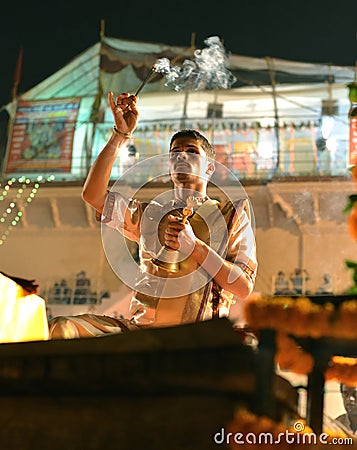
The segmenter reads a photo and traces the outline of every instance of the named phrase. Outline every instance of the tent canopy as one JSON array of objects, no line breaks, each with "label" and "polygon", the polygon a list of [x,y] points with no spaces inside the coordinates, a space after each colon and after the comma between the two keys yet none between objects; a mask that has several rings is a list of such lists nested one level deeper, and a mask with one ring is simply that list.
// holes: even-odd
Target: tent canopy
[{"label": "tent canopy", "polygon": [[[103,37],[102,40],[80,54],[61,69],[28,91],[21,95],[21,98],[34,100],[54,98],[96,96],[101,82],[104,94],[109,91],[118,92],[134,92],[157,60],[161,58],[168,58],[171,63],[179,66],[186,59],[192,59],[194,50],[190,47],[179,47],[156,43],[133,41],[107,37]],[[242,56],[234,54],[227,54],[227,67],[237,79],[231,87],[235,89],[246,86],[264,86],[271,84],[271,71],[273,71],[276,85],[289,84],[293,85],[311,83],[315,84],[329,82],[341,85],[353,81],[355,67],[345,67],[323,64],[316,64],[292,61],[273,58],[257,58]],[[144,89],[142,93],[157,92],[169,92],[170,88],[165,85],[165,79],[159,74],[154,74]]]},{"label": "tent canopy", "polygon": [[[225,53],[225,65],[236,81],[225,89],[183,89],[178,91],[167,85],[166,77],[154,72],[140,94],[140,116],[135,141],[141,159],[151,154],[159,154],[167,149],[167,140],[171,130],[180,127],[190,127],[214,132],[210,140],[229,146],[239,156],[250,152],[264,154],[264,161],[269,160],[269,170],[279,165],[279,159],[285,147],[296,153],[293,157],[302,161],[296,172],[306,173],[319,171],[316,140],[321,137],[320,122],[323,115],[334,116],[332,153],[334,158],[343,161],[342,172],[347,162],[348,111],[350,104],[346,85],[354,80],[355,68],[292,61],[273,58],[255,58]],[[180,67],[186,61],[193,61],[200,49],[171,46],[164,44],[134,41],[103,37],[100,41],[80,54],[55,73],[19,97],[18,102],[6,105],[14,125],[13,139],[9,140],[7,153],[11,161],[21,157],[15,169],[24,171],[33,162],[40,171],[43,161],[28,154],[25,139],[29,134],[41,131],[38,124],[47,126],[57,114],[48,114],[42,122],[37,113],[37,102],[42,104],[43,114],[47,114],[48,109],[62,108],[61,113],[74,134],[67,139],[68,149],[61,148],[61,158],[65,160],[71,177],[83,177],[87,172],[93,160],[105,143],[112,128],[113,118],[106,99],[107,92],[135,92],[157,61],[165,57],[172,66]],[[75,122],[69,116],[69,109],[78,102]],[[279,133],[279,127],[286,129],[291,126],[289,137],[286,132]],[[52,126],[53,132],[65,122],[58,119],[61,123]],[[292,164],[281,170],[293,172]],[[293,128],[303,130],[294,136]],[[53,171],[52,160],[48,159],[49,168]],[[337,164],[328,162],[329,166],[336,168]],[[55,148],[52,152],[56,156],[59,150]],[[22,120],[26,120],[26,127],[21,125]],[[257,133],[262,128],[268,131]]]}]

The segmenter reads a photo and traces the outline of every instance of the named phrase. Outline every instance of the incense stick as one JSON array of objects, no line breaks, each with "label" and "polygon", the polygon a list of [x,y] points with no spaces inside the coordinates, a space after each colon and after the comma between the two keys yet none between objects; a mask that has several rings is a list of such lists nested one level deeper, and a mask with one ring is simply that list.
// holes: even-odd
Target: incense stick
[{"label": "incense stick", "polygon": [[149,80],[149,79],[155,70],[155,66],[153,66],[147,74],[146,76],[138,88],[135,94],[134,94],[136,97],[143,88]]}]

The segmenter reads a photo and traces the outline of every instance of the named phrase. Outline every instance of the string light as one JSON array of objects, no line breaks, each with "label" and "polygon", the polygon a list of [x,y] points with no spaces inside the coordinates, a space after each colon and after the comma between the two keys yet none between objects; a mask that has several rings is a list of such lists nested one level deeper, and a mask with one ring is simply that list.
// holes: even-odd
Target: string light
[{"label": "string light", "polygon": [[[0,204],[6,199],[12,185],[17,181],[21,185],[17,190],[16,194],[4,209],[0,219],[0,224],[5,226],[8,222],[7,228],[1,233],[0,246],[4,244],[13,228],[19,224],[23,215],[22,211],[15,211],[18,202],[25,194],[30,187],[31,179],[24,176],[22,176],[16,180],[16,178],[12,178],[6,182],[5,186],[4,186],[0,196]],[[41,184],[55,180],[55,176],[51,175],[46,178],[41,175],[36,178],[29,194],[23,204],[24,208],[28,207],[34,199],[39,189]]]}]

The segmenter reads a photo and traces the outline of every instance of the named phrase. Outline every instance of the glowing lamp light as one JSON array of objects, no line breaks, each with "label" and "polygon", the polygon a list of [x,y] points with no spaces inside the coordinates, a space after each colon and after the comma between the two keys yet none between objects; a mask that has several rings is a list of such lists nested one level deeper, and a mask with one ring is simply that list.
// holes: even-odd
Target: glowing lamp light
[{"label": "glowing lamp light", "polygon": [[322,137],[326,140],[329,138],[331,133],[334,126],[335,120],[333,116],[323,116],[322,118],[321,131]]},{"label": "glowing lamp light", "polygon": [[[267,132],[269,133],[260,134],[257,145],[256,151],[260,158],[265,159],[272,159],[276,148],[274,137],[273,133]],[[259,122],[261,127],[265,130],[265,128],[269,130],[273,128],[274,123],[274,119],[267,117],[262,117]]]},{"label": "glowing lamp light", "polygon": [[0,343],[46,340],[49,338],[49,334],[47,317],[45,305],[45,300],[35,294],[26,295],[26,291],[20,286],[12,280],[0,274]]},{"label": "glowing lamp light", "polygon": [[337,152],[337,142],[335,138],[329,138],[328,140],[327,138],[326,145],[327,149],[330,150],[331,153],[333,153]]},{"label": "glowing lamp light", "polygon": [[274,151],[274,146],[269,142],[265,142],[257,145],[257,152],[260,157],[264,159],[271,159],[273,155]]}]

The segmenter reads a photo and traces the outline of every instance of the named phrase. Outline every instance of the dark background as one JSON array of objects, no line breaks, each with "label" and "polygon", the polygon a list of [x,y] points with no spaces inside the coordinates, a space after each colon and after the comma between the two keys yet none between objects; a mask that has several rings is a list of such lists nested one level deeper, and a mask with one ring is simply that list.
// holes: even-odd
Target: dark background
[{"label": "dark background", "polygon": [[226,50],[236,54],[257,57],[268,56],[298,61],[330,63],[336,65],[354,66],[357,59],[356,27],[357,23],[357,0],[262,1],[222,0],[215,3],[196,0],[169,1],[155,0],[135,2],[114,1],[103,1],[96,3],[80,1],[47,2],[40,0],[35,3],[13,0],[0,6],[0,48],[1,54],[0,77],[0,107],[10,102],[16,64],[20,48],[23,47],[23,59],[18,94],[28,90],[65,65],[72,59],[100,40],[101,19],[105,20],[105,34],[112,37],[190,47],[191,34],[195,33],[196,48],[202,48],[204,39],[210,36],[218,36],[223,40]]}]

